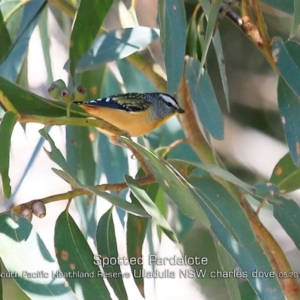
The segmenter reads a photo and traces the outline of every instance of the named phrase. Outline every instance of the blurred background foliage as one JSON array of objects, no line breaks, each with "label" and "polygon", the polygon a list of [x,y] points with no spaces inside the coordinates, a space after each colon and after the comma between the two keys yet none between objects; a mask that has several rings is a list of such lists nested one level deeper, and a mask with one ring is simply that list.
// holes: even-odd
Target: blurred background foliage
[{"label": "blurred background foliage", "polygon": [[[287,282],[266,278],[245,280],[214,278],[208,275],[210,271],[259,270],[264,272],[288,270],[300,271],[299,258],[298,194],[299,184],[298,157],[299,81],[299,3],[291,0],[236,1],[232,4],[220,1],[196,0],[77,1],[61,0],[8,1],[0,0],[0,82],[2,117],[7,110],[20,114],[59,117],[65,116],[64,104],[49,100],[47,90],[54,80],[63,79],[71,91],[80,84],[87,88],[89,99],[126,92],[148,92],[159,91],[177,94],[178,101],[186,109],[186,99],[191,95],[204,130],[199,132],[198,140],[206,145],[198,152],[195,145],[181,144],[168,151],[168,146],[178,139],[191,138],[184,119],[178,120],[173,118],[145,138],[136,141],[167,161],[178,170],[183,170],[187,181],[193,188],[184,190],[177,174],[156,157],[137,145],[130,145],[148,161],[159,184],[152,183],[143,188],[160,210],[150,213],[144,201],[148,198],[126,177],[133,206],[111,209],[97,195],[111,202],[128,197],[126,191],[112,193],[111,197],[89,189],[99,183],[114,183],[124,181],[124,174],[136,175],[138,168],[137,161],[122,148],[112,145],[107,137],[92,128],[75,126],[50,127],[39,137],[38,128],[26,123],[16,136],[17,125],[11,138],[16,116],[7,114],[1,125],[0,135],[1,171],[4,195],[1,195],[1,239],[0,253],[3,263],[3,272],[39,271],[74,270],[97,272],[98,267],[93,265],[93,252],[135,257],[137,250],[142,250],[146,258],[149,253],[165,257],[181,254],[164,233],[175,243],[181,243],[184,255],[188,257],[208,257],[208,266],[191,266],[194,270],[207,269],[205,278],[146,280],[136,279],[136,285],[121,280],[109,281],[114,297],[120,299],[139,299],[145,294],[147,299],[180,299],[184,296],[199,299],[282,299],[299,299],[299,287],[295,281]],[[41,299],[48,296],[70,298],[109,299],[109,292],[101,278],[75,280],[69,279],[67,288],[62,278],[52,282],[42,278],[16,278],[17,286],[13,280],[3,279],[2,297]],[[33,228],[24,218],[17,219],[6,211],[19,204],[68,191],[69,185],[60,186],[61,178],[55,179],[50,167],[57,168],[57,164],[65,172],[64,179],[90,191],[89,195],[76,197],[69,211],[75,220],[65,211],[66,203],[62,201],[47,205],[47,217],[40,220],[33,219]],[[242,193],[250,195],[247,200],[255,210],[264,198],[269,201],[260,211],[259,218],[284,250],[272,260],[270,244],[264,244],[256,228],[253,233],[249,224],[254,222],[246,207],[249,223],[238,202],[234,202]],[[239,16],[246,16],[248,4],[252,10],[251,20],[258,21],[259,17],[253,7],[261,9],[270,38],[260,44],[259,38],[247,38],[248,31],[242,26],[237,26]],[[156,222],[157,227],[143,218],[126,213],[123,209],[140,213],[147,211]],[[44,138],[51,144],[53,165],[45,155],[42,161]],[[226,167],[229,173],[199,165],[200,161]],[[233,13],[217,20],[220,4]],[[164,178],[173,183],[174,191],[164,190]],[[65,264],[64,251],[68,252],[73,265]],[[281,191],[274,193],[275,188],[264,185],[270,181],[278,186]],[[30,154],[23,153],[23,146],[31,142]],[[72,116],[83,116],[73,105]],[[257,22],[262,37],[265,32],[263,24]],[[66,158],[68,169],[60,159],[61,152]],[[171,227],[160,220],[161,215],[165,217]],[[283,260],[284,269],[275,268]],[[268,58],[271,52],[274,58],[273,64]],[[144,269],[158,268],[144,264]],[[244,182],[231,178],[231,173]],[[194,211],[195,220],[188,217]],[[187,84],[190,93],[184,93]],[[284,170],[284,176],[275,171]],[[43,229],[48,222],[50,230]],[[107,269],[109,273],[120,269]],[[34,141],[28,138],[35,133]],[[221,195],[222,201],[214,202]],[[268,258],[262,254],[262,246]],[[280,160],[290,150],[290,154]]]}]

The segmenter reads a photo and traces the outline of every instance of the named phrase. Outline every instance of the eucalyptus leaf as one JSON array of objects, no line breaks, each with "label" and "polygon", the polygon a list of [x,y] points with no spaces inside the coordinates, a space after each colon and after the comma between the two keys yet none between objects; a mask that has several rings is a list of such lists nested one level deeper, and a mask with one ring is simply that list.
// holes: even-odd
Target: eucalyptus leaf
[{"label": "eucalyptus leaf", "polygon": [[[263,250],[258,242],[247,217],[245,213],[239,204],[228,192],[223,186],[212,179],[208,178],[201,178],[197,176],[190,176],[189,181],[196,189],[199,196],[198,200],[211,223],[211,229],[215,236],[236,262],[242,271],[236,277],[247,279],[256,293],[259,299],[285,299],[275,272]],[[258,272],[263,272],[264,276],[258,276]],[[213,206],[214,210],[211,209]],[[217,210],[218,214],[215,213]]]},{"label": "eucalyptus leaf", "polygon": [[92,44],[113,2],[113,0],[91,0],[87,1],[81,1],[78,8],[71,35],[69,57],[70,55],[70,73],[73,78],[77,64],[81,58],[86,52]]},{"label": "eucalyptus leaf", "polygon": [[217,101],[215,93],[209,75],[203,68],[201,80],[198,86],[197,81],[197,75],[199,71],[200,67],[200,63],[197,59],[190,58],[188,61],[185,72],[187,84],[191,97],[197,108],[198,113],[200,120],[202,124],[209,133],[216,139],[220,140],[224,138],[224,123],[221,111]]},{"label": "eucalyptus leaf", "polygon": [[61,269],[61,273],[65,275],[67,281],[71,288],[78,297],[82,299],[96,299],[95,294],[97,295],[97,299],[101,299],[105,300],[110,299],[110,294],[105,284],[99,268],[94,262],[94,255],[82,233],[72,218],[66,210],[60,214],[56,222],[55,229],[54,243],[56,250],[56,256]]},{"label": "eucalyptus leaf", "polygon": [[78,73],[98,67],[104,63],[124,58],[138,51],[142,48],[146,46],[159,37],[159,30],[154,28],[144,27],[137,27],[133,28],[117,29],[101,35],[97,37],[87,52],[81,58],[78,62],[76,69]]},{"label": "eucalyptus leaf", "polygon": [[184,67],[184,63],[186,34],[186,15],[184,6],[183,1],[179,0],[159,0],[158,3],[160,34],[161,32],[161,41],[165,62],[166,71],[168,82],[168,94],[174,94],[177,89],[179,83],[183,72]]},{"label": "eucalyptus leaf", "polygon": [[296,95],[283,78],[279,76],[278,87],[278,103],[284,130],[286,140],[289,148],[290,154],[295,165],[299,167],[300,165],[300,121],[299,117],[300,111],[300,97]]},{"label": "eucalyptus leaf", "polygon": [[129,176],[125,174],[125,179],[130,189],[135,196],[144,208],[152,218],[157,225],[161,227],[162,231],[179,247],[179,243],[175,233],[167,222],[166,220],[161,214],[157,207],[151,199],[146,193],[139,185],[136,181]]},{"label": "eucalyptus leaf", "polygon": [[56,276],[60,271],[57,263],[50,254],[44,243],[31,224],[28,220],[21,216],[13,213],[4,213],[0,215],[0,257],[8,272],[30,299],[49,299],[49,297],[54,297],[57,299],[77,299],[63,277]]},{"label": "eucalyptus leaf", "polygon": [[[98,254],[102,257],[112,261],[119,257],[117,246],[116,235],[112,214],[113,212],[113,208],[111,208],[104,214],[103,214],[98,223],[97,228],[96,237]],[[121,273],[121,269],[119,264],[102,264],[105,273],[109,275],[107,277],[109,284],[110,284],[119,300],[126,300],[128,299],[126,290],[124,284],[123,280],[123,276],[119,276]],[[115,275],[115,277],[110,277],[110,275],[113,276]]]},{"label": "eucalyptus leaf", "polygon": [[0,125],[0,173],[1,177],[4,196],[8,199],[11,195],[11,190],[9,174],[10,159],[10,155],[11,137],[13,129],[17,121],[17,115],[13,112],[7,112],[4,116]]},{"label": "eucalyptus leaf", "polygon": [[296,190],[300,188],[300,170],[293,162],[291,157],[289,153],[286,154],[286,155],[281,158],[274,168],[270,179],[270,182],[276,185],[277,185],[280,190],[280,193],[288,193]]}]

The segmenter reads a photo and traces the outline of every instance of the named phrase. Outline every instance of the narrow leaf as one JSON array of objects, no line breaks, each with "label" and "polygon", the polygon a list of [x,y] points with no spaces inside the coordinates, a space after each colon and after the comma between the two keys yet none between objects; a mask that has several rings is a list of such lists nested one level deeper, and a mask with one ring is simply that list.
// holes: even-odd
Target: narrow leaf
[{"label": "narrow leaf", "polygon": [[11,138],[12,132],[17,120],[17,115],[13,112],[7,112],[4,116],[1,123],[0,128],[0,171],[2,182],[4,196],[9,199],[11,195],[11,190],[9,174],[9,169]]},{"label": "narrow leaf", "polygon": [[197,108],[198,113],[200,120],[202,124],[209,133],[216,139],[220,140],[224,138],[224,123],[221,111],[217,101],[215,93],[209,76],[206,71],[202,68],[202,75],[200,85],[198,85],[197,80],[197,75],[200,69],[200,64],[198,60],[190,58],[187,64],[186,69],[186,79],[189,90],[191,97]]},{"label": "narrow leaf", "polygon": [[281,38],[275,38],[272,47],[273,57],[282,77],[286,83],[297,96],[300,97],[300,83],[298,79],[300,76],[300,65],[298,65],[294,59],[298,54],[300,50],[300,45],[294,41],[294,44],[298,46],[297,54],[290,53],[283,42]]},{"label": "narrow leaf", "polygon": [[62,276],[53,276],[59,272],[59,267],[57,263],[51,256],[44,243],[29,221],[21,216],[13,213],[3,213],[0,217],[0,256],[8,272],[30,299],[48,299],[51,297],[58,299],[77,299],[66,283]]},{"label": "narrow leaf", "polygon": [[221,0],[216,0],[211,2],[207,0],[199,0],[199,1],[203,6],[206,12],[207,18],[207,28],[206,26],[204,45],[203,47],[200,68],[198,69],[197,76],[197,83],[197,87],[200,83],[200,79],[203,75],[203,74],[202,70],[205,64],[208,51],[210,45],[213,37],[217,20],[219,14],[219,10],[221,5],[223,1]]},{"label": "narrow leaf", "polygon": [[71,36],[70,45],[70,73],[73,78],[75,70],[77,64],[80,59],[87,51],[91,45],[97,34],[114,0],[90,0],[88,1],[81,1],[75,19]]},{"label": "narrow leaf", "polygon": [[154,28],[144,27],[138,27],[134,28],[130,28],[120,29],[113,30],[96,38],[95,40],[85,55],[81,57],[78,63],[76,68],[76,72],[78,73],[98,67],[104,63],[124,58],[138,51],[142,48],[146,46],[159,37],[159,30]]},{"label": "narrow leaf", "polygon": [[127,138],[121,137],[124,143],[125,143],[136,149],[139,153],[144,158],[145,162],[152,172],[163,190],[172,200],[178,207],[182,212],[191,218],[196,218],[202,223],[206,226],[209,226],[209,223],[205,215],[196,200],[191,193],[188,186],[187,182],[174,170],[172,166],[165,161],[159,158],[145,148],[140,145],[133,142]]},{"label": "narrow leaf", "polygon": [[7,53],[11,45],[11,39],[5,23],[3,17],[2,11],[0,9],[0,45],[1,43],[0,52],[0,63]]},{"label": "narrow leaf", "polygon": [[39,131],[39,132],[49,143],[52,151],[49,151],[45,150],[51,160],[53,161],[65,171],[76,184],[76,185],[81,186],[81,184],[71,168],[66,161],[59,149],[56,147],[54,142],[46,130],[44,128],[40,130]]},{"label": "narrow leaf", "polygon": [[[227,273],[235,269],[235,266],[233,261],[230,255],[223,246],[219,242],[216,238],[214,238],[214,242],[219,260],[220,265],[223,272]],[[238,279],[235,277],[230,277],[228,278],[224,278],[227,288],[231,300],[241,300],[241,296],[239,288]]]},{"label": "narrow leaf", "polygon": [[300,2],[296,0],[294,0],[294,16],[292,29],[290,35],[290,39],[294,37],[299,29],[300,23]]},{"label": "narrow leaf", "polygon": [[59,215],[56,223],[54,241],[57,259],[63,274],[70,274],[69,276],[65,276],[71,288],[77,296],[83,299],[95,299],[95,295],[97,295],[97,299],[101,299],[106,300],[111,298],[108,290],[101,275],[100,269],[98,267],[94,262],[94,256],[83,235],[72,218],[66,210]]},{"label": "narrow leaf", "polygon": [[279,77],[278,88],[278,103],[282,121],[284,129],[285,137],[289,148],[290,154],[295,165],[299,167],[300,165],[300,117],[299,119],[300,111],[300,97],[295,94],[282,77]]},{"label": "narrow leaf", "polygon": [[161,41],[163,53],[164,54],[165,64],[168,82],[168,90],[169,94],[174,94],[177,89],[180,80],[183,72],[185,51],[186,31],[186,15],[183,1],[179,0],[159,0],[158,2],[160,33],[161,31]]},{"label": "narrow leaf", "polygon": [[273,211],[274,216],[294,242],[297,248],[300,249],[299,223],[300,213],[300,209],[298,204],[292,200],[284,199],[286,198],[282,197],[277,196],[275,199],[279,201],[274,201],[270,203],[273,205],[274,210]]},{"label": "narrow leaf", "polygon": [[24,7],[23,13],[20,26],[19,26],[17,34],[14,38],[13,43],[8,54],[2,62],[0,66],[0,74],[12,81],[16,81],[21,68],[24,57],[27,53],[29,41],[33,31],[37,23],[40,14],[47,3],[47,0],[37,0],[33,1],[28,1]]},{"label": "narrow leaf", "polygon": [[[50,100],[37,95],[13,83],[0,75],[0,103],[2,107],[7,111],[7,110],[16,112],[20,114],[29,115],[49,116],[54,117],[61,117],[66,116],[66,109],[65,104],[59,101]],[[72,105],[72,115],[81,116],[87,115],[76,105]]]},{"label": "narrow leaf", "polygon": [[127,175],[125,175],[125,179],[130,189],[135,196],[144,208],[152,218],[156,224],[160,226],[164,233],[179,247],[179,243],[175,233],[170,226],[166,220],[160,212],[157,207],[151,199],[135,180],[131,177]]},{"label": "narrow leaf", "polygon": [[145,210],[138,207],[137,206],[109,193],[101,191],[96,188],[92,187],[84,187],[88,190],[100,197],[103,198],[112,204],[128,212],[137,216],[139,216],[149,218],[149,215]]},{"label": "narrow leaf", "polygon": [[123,275],[128,278],[129,273],[121,274],[121,269],[119,264],[110,264],[111,259],[117,259],[119,256],[117,246],[116,236],[112,214],[114,208],[111,208],[102,216],[97,226],[96,238],[98,254],[103,258],[107,258],[108,262],[107,264],[102,264],[105,273],[108,274],[107,278],[117,297],[121,300],[126,300],[128,299],[123,280]]},{"label": "narrow leaf", "polygon": [[[74,174],[81,184],[93,186],[96,182],[95,178],[96,174],[96,164],[94,159],[91,136],[89,128],[78,126],[67,126],[66,131],[66,150],[67,152],[66,157],[67,163],[71,170],[72,174]],[[75,202],[76,207],[80,215],[82,224],[82,229],[90,236],[94,237],[96,226],[95,206],[96,204],[94,195],[87,196],[76,197]]]},{"label": "narrow leaf", "polygon": [[[211,229],[217,238],[242,270],[237,277],[247,279],[257,294],[260,299],[277,299],[283,300],[284,298],[282,291],[275,272],[263,250],[257,240],[254,234],[248,219],[245,213],[239,204],[227,191],[223,186],[212,179],[208,178],[201,178],[197,176],[190,176],[189,181],[196,189],[199,196],[198,200],[208,217],[211,223]],[[265,276],[259,277],[257,272],[264,272]],[[227,222],[225,223],[221,222],[219,215]],[[212,207],[219,213],[217,216],[211,208]]]},{"label": "narrow leaf", "polygon": [[294,2],[298,0],[262,0],[260,1],[282,12],[284,12],[290,15],[294,15]]}]

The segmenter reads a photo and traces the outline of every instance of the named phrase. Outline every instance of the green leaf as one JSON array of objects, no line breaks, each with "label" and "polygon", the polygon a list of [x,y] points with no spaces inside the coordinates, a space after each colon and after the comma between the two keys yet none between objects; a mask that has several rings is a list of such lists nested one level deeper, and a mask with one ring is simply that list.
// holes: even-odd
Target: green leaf
[{"label": "green leaf", "polygon": [[184,64],[186,33],[186,15],[184,6],[183,1],[179,0],[159,0],[158,3],[159,18],[159,22],[161,37],[161,41],[164,57],[167,76],[168,82],[168,93],[172,95],[176,91],[183,72]]},{"label": "green leaf", "polygon": [[228,84],[226,70],[225,65],[225,61],[222,44],[221,37],[219,30],[217,29],[213,37],[213,42],[217,59],[221,79],[224,93],[226,101],[228,112],[230,109],[229,89]]},{"label": "green leaf", "polygon": [[[100,273],[100,270],[96,264],[94,264],[94,256],[82,233],[72,218],[67,211],[61,213],[56,222],[54,241],[56,252],[56,256],[62,272],[65,276],[71,288],[77,296],[83,299],[111,299],[109,292]],[[70,273],[70,277],[66,275]]]},{"label": "green leaf", "polygon": [[292,29],[290,35],[290,39],[294,37],[299,29],[300,23],[300,2],[296,0],[294,0],[294,16]]},{"label": "green leaf", "polygon": [[[98,254],[103,258],[107,258],[108,262],[112,259],[117,259],[119,256],[117,246],[115,231],[112,213],[114,208],[111,208],[102,216],[97,226],[96,238]],[[124,274],[121,273],[121,269],[119,264],[109,264],[102,264],[105,273],[115,275],[116,277],[107,276],[108,281],[113,289],[118,299],[122,300],[126,300],[128,299],[125,287],[122,279]],[[119,275],[122,274],[122,276]]]},{"label": "green leaf", "polygon": [[7,198],[10,198],[11,194],[10,177],[9,179],[10,152],[11,138],[12,132],[17,120],[17,115],[13,112],[7,112],[4,116],[0,125],[0,171],[2,182],[4,196]]},{"label": "green leaf", "polygon": [[0,256],[8,272],[30,299],[49,299],[49,297],[54,297],[57,299],[77,299],[70,289],[67,285],[63,277],[57,277],[53,276],[59,271],[58,263],[53,259],[39,235],[38,235],[29,221],[21,216],[13,213],[4,213],[0,215]]},{"label": "green leaf", "polygon": [[[212,33],[212,39],[215,50],[217,61],[219,67],[220,75],[222,83],[228,110],[229,110],[229,92],[226,73],[225,67],[224,56],[222,45],[221,37],[218,28],[215,28],[215,23],[212,21],[215,17],[216,10],[219,6],[220,8],[220,3],[213,7],[211,7],[211,5],[209,1],[205,0],[200,0],[203,6],[206,16],[206,20],[207,19],[209,23],[207,26],[207,31],[209,30],[213,30]],[[204,48],[210,46],[205,44],[207,41],[208,36],[208,32],[207,32],[205,37]],[[214,3],[213,1],[212,4]]]},{"label": "green leaf", "polygon": [[300,165],[300,117],[299,119],[300,111],[300,97],[296,95],[282,78],[283,77],[279,77],[278,88],[278,103],[286,139],[289,148],[290,154],[292,158],[295,165],[299,167]]},{"label": "green leaf", "polygon": [[202,163],[197,163],[191,162],[189,163],[201,169],[206,171],[211,174],[216,175],[226,180],[227,181],[232,183],[240,187],[250,193],[253,193],[255,190],[255,188],[244,182],[226,170],[219,167],[215,165],[206,164]]},{"label": "green leaf", "polygon": [[202,124],[209,133],[216,139],[220,140],[224,138],[224,123],[221,111],[219,107],[213,87],[209,76],[205,70],[203,69],[200,85],[197,84],[197,75],[199,71],[200,65],[199,61],[195,59],[191,58],[187,61],[186,72],[186,79],[190,94],[193,101],[196,105],[198,113],[200,119]]},{"label": "green leaf", "polygon": [[294,1],[296,0],[262,0],[260,1],[276,9],[286,13],[290,15],[294,15]]},{"label": "green leaf", "polygon": [[[67,155],[66,153],[67,163],[71,171],[70,175],[73,174],[78,178],[80,183],[86,185],[95,185],[96,165],[94,158],[92,145],[93,141],[91,141],[89,128],[77,126],[66,126],[66,147]],[[80,215],[82,224],[82,230],[93,238],[96,230],[96,221],[95,210],[96,200],[94,195],[84,196],[76,197],[75,202],[76,207]]]},{"label": "green leaf", "polygon": [[270,180],[270,182],[276,185],[277,185],[280,190],[280,193],[288,193],[296,190],[300,188],[300,170],[293,162],[289,153],[286,154],[286,155],[282,157],[276,165],[272,173]]},{"label": "green leaf", "polygon": [[296,47],[297,45],[298,51],[295,53],[290,53],[286,46],[283,42],[281,38],[275,38],[272,46],[272,50],[275,63],[279,70],[282,77],[286,83],[297,96],[300,97],[300,83],[298,79],[300,78],[300,65],[297,64],[295,60],[300,50],[300,46],[297,42],[293,42]]},{"label": "green leaf", "polygon": [[205,64],[208,51],[210,45],[215,31],[216,22],[219,15],[219,10],[221,5],[223,1],[221,0],[216,0],[211,2],[207,0],[199,0],[199,1],[202,5],[205,11],[207,18],[207,26],[205,30],[205,36],[204,43],[202,51],[201,63],[197,73],[196,87],[200,84],[200,79],[203,75],[204,74],[202,70]]},{"label": "green leaf", "polygon": [[145,210],[138,207],[137,206],[109,193],[101,191],[96,188],[92,187],[83,187],[87,190],[106,200],[112,204],[128,212],[137,216],[141,216],[144,217],[149,218],[149,215]]},{"label": "green leaf", "polygon": [[39,132],[49,143],[52,151],[49,151],[45,150],[51,160],[53,161],[59,166],[71,177],[73,181],[76,185],[81,186],[81,184],[78,179],[76,175],[73,171],[74,171],[68,164],[58,148],[56,147],[54,142],[50,136],[44,128],[40,130],[39,131]]},{"label": "green leaf", "polygon": [[74,173],[74,171],[68,164],[59,150],[55,145],[49,134],[44,130],[46,129],[41,129],[39,132],[50,144],[52,151],[47,153],[50,159],[60,166],[66,174],[65,176],[62,172],[60,176],[68,182],[73,182],[77,187],[82,188],[90,192],[107,200],[112,204],[117,206],[128,212],[141,216],[145,217],[149,217],[147,213],[143,210],[130,203],[123,200],[118,197],[102,191],[94,187],[82,184]]},{"label": "green leaf", "polygon": [[130,189],[135,196],[154,221],[170,239],[172,241],[179,247],[180,247],[178,240],[175,233],[170,226],[166,220],[160,212],[155,204],[151,199],[146,193],[134,179],[128,175],[125,175],[125,179]]},{"label": "green leaf", "polygon": [[[248,219],[245,213],[239,204],[228,192],[223,186],[212,179],[208,178],[201,178],[197,176],[191,176],[188,181],[195,187],[195,191],[199,196],[198,200],[209,219],[211,223],[211,229],[216,237],[242,270],[241,276],[248,280],[260,299],[285,299],[275,273],[266,255],[255,237]],[[265,276],[258,277],[256,272],[264,272]]]},{"label": "green leaf", "polygon": [[[138,217],[131,214],[127,216],[126,229],[126,238],[127,252],[128,258],[132,260],[137,263],[130,264],[131,271],[133,275],[134,280],[142,296],[144,297],[144,280],[143,276],[135,276],[141,273],[143,269],[143,261],[142,250],[144,241],[146,236],[147,228],[150,219]],[[157,183],[153,183],[142,187],[145,191],[152,199],[157,199],[160,189]],[[131,191],[130,193],[130,198],[133,204],[141,208],[143,207]],[[140,169],[137,176],[139,178],[145,175],[143,171]]]},{"label": "green leaf", "polygon": [[[139,93],[152,92],[157,92],[158,90],[153,84],[144,74],[139,71],[126,60],[119,60],[117,63],[119,71],[121,75],[124,82],[124,84],[127,93],[135,92]],[[127,75],[130,74],[130,76]]]},{"label": "green leaf", "polygon": [[80,2],[80,3],[73,26],[70,43],[70,51],[69,55],[70,59],[70,72],[73,78],[75,70],[77,64],[80,59],[87,51],[91,45],[97,34],[114,0],[90,0],[88,1],[84,0]]},{"label": "green leaf", "polygon": [[113,30],[96,38],[92,45],[84,56],[82,56],[78,63],[76,68],[76,72],[78,73],[98,67],[104,63],[124,58],[138,51],[142,48],[146,46],[159,37],[159,30],[154,28],[144,27],[137,27],[133,28],[118,29]]},{"label": "green leaf", "polygon": [[[50,100],[37,95],[13,83],[1,76],[0,77],[0,103],[2,107],[6,110],[13,111],[20,114],[29,115],[49,116],[54,117],[62,117],[66,116],[66,105],[59,101]],[[86,115],[83,110],[78,107],[78,105],[72,105],[72,116],[82,117]]]},{"label": "green leaf", "polygon": [[[222,271],[227,273],[235,269],[235,266],[230,255],[229,254],[226,250],[219,242],[216,238],[214,238],[214,242]],[[231,300],[241,300],[241,297],[237,278],[233,277],[228,277],[230,278],[224,278],[227,288]]]},{"label": "green leaf", "polygon": [[37,23],[40,14],[48,2],[44,0],[36,0],[34,1],[29,1],[24,7],[21,23],[20,24],[16,35],[11,46],[8,54],[2,62],[0,66],[0,74],[4,76],[12,81],[16,81],[21,68],[24,57],[27,53],[29,41],[33,31]]},{"label": "green leaf", "polygon": [[299,223],[300,215],[300,209],[298,204],[292,200],[285,199],[284,197],[277,196],[275,201],[270,202],[273,206],[273,214],[276,219],[280,224],[289,236],[291,237],[295,244],[298,249],[300,249]]},{"label": "green leaf", "polygon": [[7,53],[11,45],[11,39],[5,23],[3,17],[1,10],[0,11],[0,45],[1,43],[0,52],[0,63]]},{"label": "green leaf", "polygon": [[157,180],[159,184],[164,191],[172,200],[178,207],[182,212],[191,218],[195,218],[205,225],[205,226],[209,226],[209,223],[205,215],[193,196],[186,181],[175,170],[165,161],[157,157],[152,153],[145,148],[140,145],[133,142],[127,138],[121,137],[120,139],[126,144],[130,145],[132,147],[142,155],[147,165]]}]

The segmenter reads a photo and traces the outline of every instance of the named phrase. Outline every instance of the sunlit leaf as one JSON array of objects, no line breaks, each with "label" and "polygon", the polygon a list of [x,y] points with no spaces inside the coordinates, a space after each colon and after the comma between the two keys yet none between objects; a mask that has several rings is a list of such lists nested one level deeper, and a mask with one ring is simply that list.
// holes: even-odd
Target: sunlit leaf
[{"label": "sunlit leaf", "polygon": [[94,256],[82,233],[72,218],[66,210],[60,214],[56,222],[54,241],[57,259],[63,274],[72,274],[69,276],[65,276],[72,290],[82,299],[93,299],[96,292],[97,296],[97,299],[110,299],[110,294],[105,284],[103,279],[100,275],[100,270],[98,266],[94,264]]},{"label": "sunlit leaf", "polygon": [[159,30],[154,28],[144,27],[137,27],[135,28],[131,28],[119,29],[113,30],[96,38],[92,45],[89,49],[87,53],[80,59],[76,68],[76,72],[81,72],[95,68],[107,62],[116,60],[124,58],[138,51],[142,48],[146,46],[159,37]]},{"label": "sunlit leaf", "polygon": [[38,17],[47,3],[47,1],[43,0],[36,0],[34,1],[29,1],[24,7],[21,23],[18,28],[18,31],[14,39],[9,52],[5,59],[0,66],[0,75],[4,76],[12,81],[16,80],[18,75],[21,68],[24,57],[27,52],[28,48],[29,40],[32,34],[32,32],[38,21]]},{"label": "sunlit leaf", "polygon": [[67,286],[64,278],[54,274],[59,274],[59,267],[57,263],[51,256],[44,243],[29,221],[21,216],[13,213],[5,213],[0,216],[0,256],[8,272],[30,299],[49,299],[49,297],[54,297],[57,299],[77,299],[68,286]]},{"label": "sunlit leaf", "polygon": [[[91,139],[92,135],[90,133],[89,128],[77,126],[67,126],[66,131],[66,147],[67,155],[66,153],[67,162],[71,169],[71,174],[75,174],[76,176],[82,184],[91,186],[96,184],[95,178],[96,174],[96,164],[94,159],[92,146],[93,140]],[[75,198],[75,205],[81,217],[81,221],[83,225],[84,232],[93,237],[96,229],[95,208],[95,195],[89,195],[85,197],[83,196]]]}]

